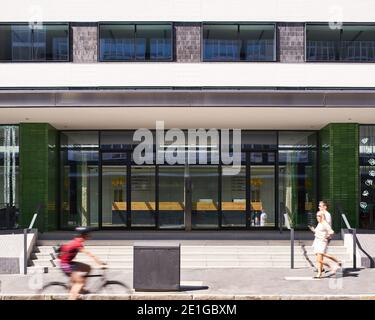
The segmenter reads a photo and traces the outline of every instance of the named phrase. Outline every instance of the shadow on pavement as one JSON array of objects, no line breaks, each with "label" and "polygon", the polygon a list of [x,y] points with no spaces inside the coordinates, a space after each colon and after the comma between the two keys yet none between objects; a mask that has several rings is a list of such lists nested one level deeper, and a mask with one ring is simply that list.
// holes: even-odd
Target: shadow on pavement
[{"label": "shadow on pavement", "polygon": [[202,290],[206,290],[210,288],[207,286],[200,286],[186,285],[182,285],[181,284],[179,292],[180,291],[191,291]]}]

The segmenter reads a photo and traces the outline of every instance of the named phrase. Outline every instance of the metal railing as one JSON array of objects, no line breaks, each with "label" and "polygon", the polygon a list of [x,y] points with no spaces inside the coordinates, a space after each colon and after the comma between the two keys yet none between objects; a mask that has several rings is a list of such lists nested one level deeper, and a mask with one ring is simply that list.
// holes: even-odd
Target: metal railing
[{"label": "metal railing", "polygon": [[343,213],[342,212],[341,217],[345,224],[347,229],[352,233],[353,251],[353,269],[356,269],[357,265],[357,256],[356,252],[357,248],[357,240],[356,229],[351,227],[349,223],[345,214]]},{"label": "metal railing", "polygon": [[[341,204],[337,203],[339,204],[336,204],[336,207],[341,217],[341,221],[345,223],[344,224],[346,228],[352,235],[353,249],[352,247],[353,253],[353,258],[352,256],[353,262],[353,269],[356,269],[357,267],[357,235],[356,228],[352,228],[345,214],[342,209]],[[341,229],[345,229],[342,227],[341,225]]]},{"label": "metal railing", "polygon": [[27,273],[28,259],[27,240],[27,236],[28,234],[32,229],[39,214],[42,207],[42,205],[38,205],[38,206],[35,213],[34,214],[32,219],[28,228],[24,228],[23,231],[23,257],[24,261],[23,268],[24,275],[28,274]]},{"label": "metal railing", "polygon": [[288,230],[289,228],[290,232],[290,236],[291,254],[291,269],[294,269],[294,239],[295,241],[294,232],[294,227],[293,227],[288,214],[284,214],[285,224]]}]

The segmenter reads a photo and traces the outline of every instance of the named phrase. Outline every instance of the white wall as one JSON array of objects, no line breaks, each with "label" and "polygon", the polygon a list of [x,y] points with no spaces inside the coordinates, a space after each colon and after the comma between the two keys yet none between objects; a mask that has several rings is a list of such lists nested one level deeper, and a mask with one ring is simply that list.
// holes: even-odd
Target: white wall
[{"label": "white wall", "polygon": [[16,63],[10,64],[6,63],[0,64],[0,87],[8,88],[15,87],[85,87],[108,86],[159,87],[182,86],[212,86],[293,87],[375,87],[375,64],[367,63],[352,64],[338,63],[302,63],[298,64],[276,63],[191,63],[182,64],[170,62],[172,63],[102,63],[86,64],[64,63]]},{"label": "white wall", "polygon": [[327,21],[368,22],[375,21],[375,1],[371,0],[264,0],[260,1],[250,0],[130,0],[66,0],[62,1],[52,0],[2,0],[0,15],[0,21],[4,22],[13,21],[101,21],[240,21]]}]

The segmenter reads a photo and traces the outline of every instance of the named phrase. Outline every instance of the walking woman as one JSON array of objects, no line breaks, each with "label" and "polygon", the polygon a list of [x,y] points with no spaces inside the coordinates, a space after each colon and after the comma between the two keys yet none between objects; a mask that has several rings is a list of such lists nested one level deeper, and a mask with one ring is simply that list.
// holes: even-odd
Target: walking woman
[{"label": "walking woman", "polygon": [[[315,238],[313,244],[313,251],[316,256],[317,268],[318,272],[315,278],[321,278],[322,274],[323,264],[330,268],[330,265],[324,262],[324,258],[326,254],[328,243],[328,239],[335,233],[325,219],[324,213],[322,211],[318,211],[316,216],[318,223],[315,229],[314,227],[309,228],[314,232]],[[335,274],[338,268],[341,264],[337,259],[331,256],[327,256],[334,261],[339,265],[331,269]]]}]

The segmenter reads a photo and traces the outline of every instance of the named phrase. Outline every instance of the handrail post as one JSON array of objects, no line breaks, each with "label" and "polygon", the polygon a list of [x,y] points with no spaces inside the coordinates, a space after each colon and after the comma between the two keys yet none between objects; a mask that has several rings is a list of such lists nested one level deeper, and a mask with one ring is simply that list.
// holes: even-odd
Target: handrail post
[{"label": "handrail post", "polygon": [[26,229],[23,229],[23,245],[24,249],[23,256],[24,264],[23,266],[24,270],[24,275],[28,274],[27,273],[27,239],[28,229],[24,228]]},{"label": "handrail post", "polygon": [[291,245],[291,269],[294,269],[294,228],[292,228],[290,229]]},{"label": "handrail post", "polygon": [[356,230],[354,227],[352,230],[353,246],[353,269],[356,269],[357,268],[356,259],[357,261],[356,257],[357,259],[356,250],[356,238],[357,240],[356,234]]}]

